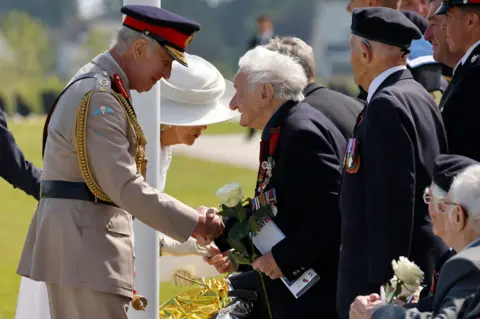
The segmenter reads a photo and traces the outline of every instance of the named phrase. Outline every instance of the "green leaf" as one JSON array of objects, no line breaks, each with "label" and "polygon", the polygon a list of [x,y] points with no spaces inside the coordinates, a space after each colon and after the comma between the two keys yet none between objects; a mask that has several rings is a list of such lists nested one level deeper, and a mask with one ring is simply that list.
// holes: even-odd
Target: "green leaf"
[{"label": "green leaf", "polygon": [[259,227],[258,227],[257,223],[254,218],[253,216],[248,219],[248,220],[250,231],[251,232],[255,233],[258,232]]},{"label": "green leaf", "polygon": [[239,221],[243,223],[247,218],[247,213],[245,208],[241,205],[240,205],[236,207],[236,212],[238,216]]},{"label": "green leaf", "polygon": [[229,210],[223,210],[218,213],[218,215],[219,215],[223,217],[237,217],[237,213],[235,211]]},{"label": "green leaf", "polygon": [[249,236],[249,234],[250,230],[248,221],[244,221],[246,222],[236,222],[230,230],[227,238],[239,240]]},{"label": "green leaf", "polygon": [[247,250],[246,246],[242,243],[240,239],[236,240],[238,239],[227,238],[229,239],[226,239],[227,242],[230,246],[232,248],[236,251],[242,253],[246,252]]}]

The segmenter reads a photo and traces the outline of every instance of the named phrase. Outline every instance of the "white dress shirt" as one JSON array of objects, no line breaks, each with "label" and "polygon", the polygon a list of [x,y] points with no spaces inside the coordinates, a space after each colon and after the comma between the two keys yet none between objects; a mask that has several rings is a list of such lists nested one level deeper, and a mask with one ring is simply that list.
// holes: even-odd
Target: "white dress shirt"
[{"label": "white dress shirt", "polygon": [[406,66],[402,65],[400,66],[396,66],[386,70],[379,75],[373,80],[368,89],[367,103],[369,103],[373,96],[376,91],[387,78],[392,74],[398,71],[407,69]]}]

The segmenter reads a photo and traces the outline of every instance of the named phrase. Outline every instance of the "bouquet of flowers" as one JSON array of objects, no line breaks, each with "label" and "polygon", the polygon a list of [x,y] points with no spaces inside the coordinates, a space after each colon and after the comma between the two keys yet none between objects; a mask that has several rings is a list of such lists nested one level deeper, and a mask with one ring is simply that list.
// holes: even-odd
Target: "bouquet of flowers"
[{"label": "bouquet of flowers", "polygon": [[243,197],[241,185],[237,183],[233,183],[225,185],[218,190],[216,194],[219,198],[221,202],[221,211],[218,213],[223,217],[225,222],[233,224],[228,233],[226,241],[233,249],[228,258],[236,270],[240,264],[250,264],[259,256],[254,248],[250,234],[256,234],[265,219],[274,213],[275,206],[266,199],[264,205],[258,205],[258,208],[254,210],[252,207],[252,199]]},{"label": "bouquet of flowers", "polygon": [[406,302],[411,299],[420,287],[424,279],[424,273],[416,264],[410,261],[405,257],[400,257],[398,261],[393,260],[392,265],[394,272],[394,276],[385,286],[386,303],[392,303],[395,298]]}]

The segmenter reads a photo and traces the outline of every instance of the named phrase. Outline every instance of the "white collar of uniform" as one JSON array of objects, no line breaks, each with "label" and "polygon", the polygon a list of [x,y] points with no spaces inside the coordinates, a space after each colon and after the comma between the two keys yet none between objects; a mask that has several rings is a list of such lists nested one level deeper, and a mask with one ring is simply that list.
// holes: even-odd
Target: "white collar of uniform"
[{"label": "white collar of uniform", "polygon": [[480,40],[479,40],[467,50],[465,54],[460,60],[455,67],[455,68],[453,72],[454,74],[461,62],[462,65],[465,64],[465,63],[475,48],[479,45],[480,45]]},{"label": "white collar of uniform", "polygon": [[386,70],[379,75],[373,80],[368,89],[367,103],[369,103],[373,96],[376,91],[385,80],[392,74],[398,71],[407,69],[406,66],[402,65],[400,66],[396,66]]}]

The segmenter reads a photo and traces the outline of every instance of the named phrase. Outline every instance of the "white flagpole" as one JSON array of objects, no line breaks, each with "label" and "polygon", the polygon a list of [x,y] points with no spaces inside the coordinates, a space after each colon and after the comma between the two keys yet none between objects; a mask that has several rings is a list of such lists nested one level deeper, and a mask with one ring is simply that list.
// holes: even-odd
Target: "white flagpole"
[{"label": "white flagpole", "polygon": [[[136,219],[134,222],[135,244],[135,259],[136,275],[134,287],[138,293],[146,297],[148,301],[146,312],[135,310],[129,307],[129,318],[136,319],[159,319],[159,300],[160,296],[159,279],[159,233]],[[160,85],[158,82],[151,91],[140,94],[132,91],[132,98],[136,113],[147,139],[146,151],[148,160],[147,167],[147,182],[154,187],[160,187],[160,158],[161,153],[160,140]],[[124,5],[140,4],[161,7],[161,0],[123,0]]]}]

